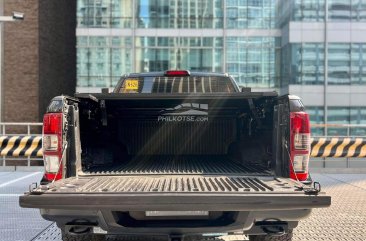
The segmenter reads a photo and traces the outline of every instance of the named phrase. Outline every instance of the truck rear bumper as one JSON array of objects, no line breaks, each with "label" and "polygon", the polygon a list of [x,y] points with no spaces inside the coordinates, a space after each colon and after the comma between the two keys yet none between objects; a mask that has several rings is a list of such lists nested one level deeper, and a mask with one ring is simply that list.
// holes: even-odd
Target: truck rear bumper
[{"label": "truck rear bumper", "polygon": [[[48,209],[41,209],[41,214],[45,219],[56,222],[59,227],[67,230],[73,227],[78,226],[91,227],[91,232],[121,235],[167,235],[176,234],[191,235],[209,233],[218,233],[241,232],[248,234],[264,234],[264,232],[255,226],[255,222],[259,221],[266,220],[270,217],[287,222],[287,229],[292,229],[296,227],[299,220],[303,219],[309,216],[311,212],[311,209],[271,211],[245,211],[231,212],[233,215],[226,220],[222,219],[218,222],[219,219],[206,221],[198,219],[199,225],[195,224],[195,219],[188,220],[188,224],[183,220],[167,220],[168,224],[160,219],[156,226],[156,220],[151,223],[145,222],[144,225],[139,226],[134,223],[130,222],[126,225],[127,220],[121,222],[121,217],[115,214],[116,212],[109,210],[91,210],[87,211],[83,210],[78,211],[72,210]],[[211,217],[212,212],[209,213]]]}]

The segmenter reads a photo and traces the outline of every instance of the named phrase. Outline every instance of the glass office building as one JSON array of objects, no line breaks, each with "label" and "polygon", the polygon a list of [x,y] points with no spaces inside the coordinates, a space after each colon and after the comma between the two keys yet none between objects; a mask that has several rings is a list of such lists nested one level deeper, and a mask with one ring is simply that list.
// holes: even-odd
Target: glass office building
[{"label": "glass office building", "polygon": [[[301,96],[311,115],[311,123],[322,124],[366,124],[366,17],[366,0],[201,0],[78,0],[77,15],[77,91],[100,91],[100,87],[112,87],[123,74],[134,72],[159,71],[170,69],[188,69],[194,71],[227,72],[233,76],[240,85],[260,89],[274,89],[282,93],[289,93]],[[312,129],[315,135],[345,135],[349,132],[354,135],[366,135],[366,128],[331,128],[322,127]]]},{"label": "glass office building", "polygon": [[271,88],[277,88],[279,79],[275,58],[277,49],[279,57],[280,31],[275,30],[275,1],[262,0],[258,1],[190,0],[79,0],[77,13],[78,21],[77,35],[78,39],[78,87],[100,87],[113,86],[123,73],[147,71],[158,71],[170,69],[188,69],[194,71],[228,72],[244,85]]}]

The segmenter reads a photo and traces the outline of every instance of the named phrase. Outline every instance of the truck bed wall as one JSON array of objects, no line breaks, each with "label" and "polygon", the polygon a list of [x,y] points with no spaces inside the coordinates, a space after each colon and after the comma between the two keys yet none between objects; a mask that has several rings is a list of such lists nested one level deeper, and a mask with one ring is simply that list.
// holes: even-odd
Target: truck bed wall
[{"label": "truck bed wall", "polygon": [[[81,138],[83,167],[97,165],[114,164],[145,156],[174,156],[173,160],[182,156],[186,157],[209,156],[227,156],[222,160],[231,160],[246,165],[253,163],[260,163],[268,167],[271,160],[272,120],[271,106],[264,107],[262,102],[257,101],[258,110],[265,112],[260,120],[254,117],[247,101],[220,101],[219,100],[199,100],[199,104],[204,104],[208,105],[207,115],[199,116],[208,119],[203,121],[164,121],[159,121],[165,110],[173,108],[187,102],[180,100],[157,100],[135,101],[109,100],[104,103],[105,108],[89,102],[82,103],[80,114]],[[175,115],[174,110],[173,113],[163,117],[175,118],[183,115]]]}]

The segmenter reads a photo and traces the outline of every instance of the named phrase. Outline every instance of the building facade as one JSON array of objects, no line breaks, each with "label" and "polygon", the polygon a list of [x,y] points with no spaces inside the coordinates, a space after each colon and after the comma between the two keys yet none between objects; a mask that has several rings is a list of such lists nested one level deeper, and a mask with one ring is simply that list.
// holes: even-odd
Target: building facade
[{"label": "building facade", "polygon": [[[366,63],[366,0],[181,0],[77,0],[77,91],[100,91],[100,87],[113,87],[122,74],[133,72],[160,71],[170,69],[185,69],[201,71],[226,72],[232,75],[240,85],[260,89],[274,89],[283,94],[289,93],[301,96],[311,115],[311,122],[317,124],[366,124],[366,76],[364,64]],[[320,127],[312,129],[315,135],[356,135],[366,135],[366,128],[341,128]]]},{"label": "building facade", "polygon": [[0,0],[0,14],[4,16],[12,16],[13,11],[23,12],[25,16],[24,21],[8,22],[0,23],[1,68],[0,85],[0,122],[40,122],[48,104],[53,96],[64,94],[72,95],[75,91],[76,79],[76,39],[75,35],[76,19],[76,2],[63,0],[59,1],[19,0]]}]

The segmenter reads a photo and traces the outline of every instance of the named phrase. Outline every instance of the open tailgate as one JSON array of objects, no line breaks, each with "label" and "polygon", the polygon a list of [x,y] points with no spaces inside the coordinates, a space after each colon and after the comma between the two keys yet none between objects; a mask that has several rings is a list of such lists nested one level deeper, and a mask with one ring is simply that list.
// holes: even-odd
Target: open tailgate
[{"label": "open tailgate", "polygon": [[52,209],[68,209],[93,210],[110,209],[128,211],[141,211],[152,210],[161,211],[165,210],[188,211],[234,211],[257,210],[287,210],[326,207],[330,205],[331,198],[322,192],[312,195],[299,188],[302,184],[287,178],[283,178],[243,176],[228,176],[176,175],[161,176],[159,175],[137,176],[101,176],[70,178],[60,180],[46,186],[38,187],[20,197],[20,206],[29,208]]}]

